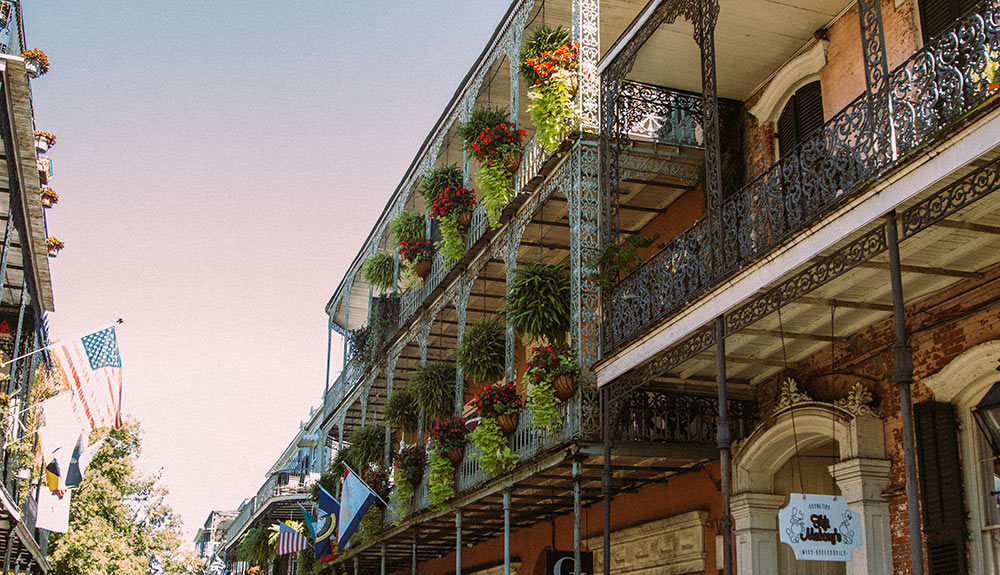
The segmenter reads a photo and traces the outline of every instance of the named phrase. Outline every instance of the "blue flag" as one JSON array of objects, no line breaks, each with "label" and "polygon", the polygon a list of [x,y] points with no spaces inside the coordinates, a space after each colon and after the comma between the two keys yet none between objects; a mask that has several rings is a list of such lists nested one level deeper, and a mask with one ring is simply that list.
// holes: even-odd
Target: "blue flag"
[{"label": "blue flag", "polygon": [[303,516],[305,526],[311,537],[315,542],[317,534],[316,531],[317,518],[309,512],[300,504],[298,504],[298,505]]},{"label": "blue flag", "polygon": [[341,495],[340,516],[337,535],[338,545],[338,551],[343,551],[346,547],[352,534],[356,530],[369,507],[376,499],[375,493],[351,470],[345,466]]},{"label": "blue flag", "polygon": [[339,502],[320,485],[318,501],[318,516],[316,524],[315,547],[315,557],[317,561],[324,562],[333,561],[338,555],[332,543],[336,538],[340,508]]}]

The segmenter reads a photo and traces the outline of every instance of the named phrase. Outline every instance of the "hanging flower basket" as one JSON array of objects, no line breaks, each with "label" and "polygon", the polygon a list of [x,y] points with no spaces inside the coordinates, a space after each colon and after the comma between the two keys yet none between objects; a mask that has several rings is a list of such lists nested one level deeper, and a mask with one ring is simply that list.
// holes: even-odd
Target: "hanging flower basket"
[{"label": "hanging flower basket", "polygon": [[13,15],[12,8],[13,8],[12,3],[7,1],[2,1],[4,2],[0,2],[0,29],[6,28],[11,23],[12,13]]},{"label": "hanging flower basket", "polygon": [[503,160],[505,169],[511,174],[514,174],[520,166],[523,154],[522,149],[516,149],[508,152],[504,155]]},{"label": "hanging flower basket", "polygon": [[57,192],[51,188],[47,187],[41,187],[40,194],[43,207],[47,208],[51,208],[58,202],[59,196]]},{"label": "hanging flower basket", "polygon": [[466,210],[459,213],[456,218],[456,222],[463,232],[467,231],[471,225],[472,219],[472,210]]},{"label": "hanging flower basket", "polygon": [[36,78],[48,72],[49,68],[49,61],[46,55],[41,50],[33,49],[22,53],[27,74],[32,78]]},{"label": "hanging flower basket", "polygon": [[36,149],[38,153],[43,153],[47,152],[49,148],[53,147],[56,143],[56,139],[54,135],[50,133],[42,131],[34,131],[34,140]]},{"label": "hanging flower basket", "polygon": [[508,437],[516,431],[519,418],[519,414],[515,412],[515,413],[500,415],[496,417],[497,421],[504,436]]},{"label": "hanging flower basket", "polygon": [[552,384],[555,390],[556,397],[560,400],[564,401],[573,396],[577,388],[577,376],[570,374],[562,374],[555,377]]},{"label": "hanging flower basket", "polygon": [[405,262],[410,265],[413,272],[422,279],[426,278],[430,271],[434,247],[432,238],[419,238],[417,239],[404,239],[399,242],[399,250],[400,258]]},{"label": "hanging flower basket", "polygon": [[53,236],[46,239],[46,245],[48,252],[48,256],[53,258],[57,256],[60,250],[62,250],[65,246],[64,242]]},{"label": "hanging flower basket", "polygon": [[453,465],[458,466],[461,462],[464,456],[464,448],[452,448],[444,453],[445,456]]},{"label": "hanging flower basket", "polygon": [[423,260],[416,262],[413,266],[413,270],[416,275],[421,279],[425,279],[429,274],[431,270],[432,264],[430,260]]}]

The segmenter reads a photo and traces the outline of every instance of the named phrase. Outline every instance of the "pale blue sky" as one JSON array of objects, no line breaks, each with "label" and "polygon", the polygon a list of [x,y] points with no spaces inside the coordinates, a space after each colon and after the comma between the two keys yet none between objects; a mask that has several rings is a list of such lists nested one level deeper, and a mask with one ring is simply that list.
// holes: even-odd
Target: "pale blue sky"
[{"label": "pale blue sky", "polygon": [[118,317],[126,318],[120,337],[127,384],[123,404],[145,427],[145,467],[159,470],[190,538],[212,508],[233,508],[253,493],[323,390],[327,338],[323,308],[417,150],[508,7],[507,0],[363,1],[274,1],[24,0],[27,45],[45,50],[52,64],[50,73],[32,82],[37,128],[57,135],[51,155],[60,202],[49,214],[49,232],[66,242],[67,247],[51,265],[57,310],[49,319],[54,337],[76,335]]}]

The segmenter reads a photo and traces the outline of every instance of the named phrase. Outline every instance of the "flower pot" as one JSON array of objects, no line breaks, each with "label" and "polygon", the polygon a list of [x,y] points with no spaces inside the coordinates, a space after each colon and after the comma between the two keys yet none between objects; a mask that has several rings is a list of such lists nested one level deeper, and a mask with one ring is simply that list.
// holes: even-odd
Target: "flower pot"
[{"label": "flower pot", "polygon": [[506,414],[497,416],[496,420],[504,436],[508,437],[516,431],[519,416],[517,412],[510,414]]},{"label": "flower pot", "polygon": [[37,136],[36,135],[34,140],[35,144],[36,150],[39,153],[45,153],[49,148],[49,142],[48,138]]},{"label": "flower pot", "polygon": [[504,156],[503,160],[505,168],[511,174],[515,173],[519,168],[522,158],[522,150],[514,150],[509,152]]},{"label": "flower pot", "polygon": [[556,397],[561,400],[564,401],[571,397],[575,393],[577,386],[577,379],[571,375],[564,374],[556,377],[553,381],[553,386],[555,390]]},{"label": "flower pot", "polygon": [[52,207],[54,203],[52,197],[43,196],[42,195],[41,200],[43,207],[47,208],[51,208]]},{"label": "flower pot", "polygon": [[460,229],[464,232],[470,227],[472,220],[472,211],[464,211],[459,213],[456,219],[456,222]]},{"label": "flower pot", "polygon": [[413,270],[416,275],[422,279],[424,279],[429,275],[432,265],[430,260],[422,260],[413,265]]},{"label": "flower pot", "polygon": [[464,454],[464,448],[452,448],[445,452],[444,456],[454,465],[457,467],[461,462],[463,458]]},{"label": "flower pot", "polygon": [[48,251],[48,256],[53,258],[57,257],[59,250],[55,248],[49,248]]}]

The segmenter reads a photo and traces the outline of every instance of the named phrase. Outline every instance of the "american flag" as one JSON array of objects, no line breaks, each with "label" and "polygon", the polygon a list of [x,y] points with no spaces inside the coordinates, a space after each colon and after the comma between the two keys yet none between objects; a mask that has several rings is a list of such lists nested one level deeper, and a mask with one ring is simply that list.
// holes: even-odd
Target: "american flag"
[{"label": "american flag", "polygon": [[73,407],[77,416],[92,429],[108,426],[121,427],[122,367],[114,326],[68,342],[56,344],[50,348],[57,374],[72,393]]},{"label": "american flag", "polygon": [[290,526],[285,523],[279,523],[279,535],[277,541],[277,555],[283,555],[303,550],[308,548],[308,541],[306,537]]}]

